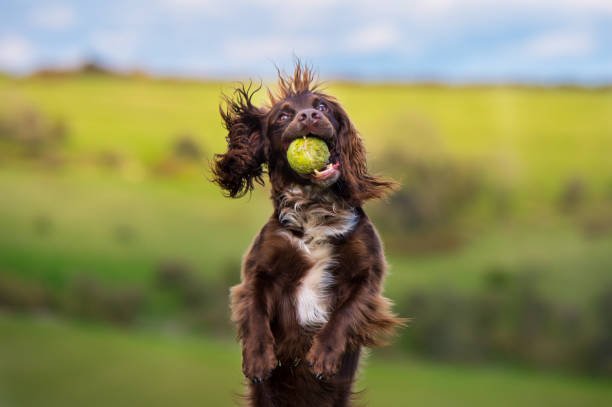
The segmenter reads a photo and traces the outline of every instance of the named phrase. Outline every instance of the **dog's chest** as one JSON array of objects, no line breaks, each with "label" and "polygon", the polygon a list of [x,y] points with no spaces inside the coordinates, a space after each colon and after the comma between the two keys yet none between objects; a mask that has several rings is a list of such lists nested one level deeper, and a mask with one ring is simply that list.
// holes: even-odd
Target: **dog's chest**
[{"label": "dog's chest", "polygon": [[296,249],[301,251],[310,262],[310,267],[301,280],[295,295],[295,306],[298,320],[301,326],[319,326],[327,322],[328,318],[330,301],[330,290],[334,282],[330,269],[336,264],[335,247],[332,241],[345,235],[352,231],[357,221],[357,217],[352,207],[343,207],[339,208],[334,201],[325,196],[313,196],[308,189],[298,188],[293,188],[286,193],[279,214],[279,220],[284,225],[283,235],[287,237]]}]

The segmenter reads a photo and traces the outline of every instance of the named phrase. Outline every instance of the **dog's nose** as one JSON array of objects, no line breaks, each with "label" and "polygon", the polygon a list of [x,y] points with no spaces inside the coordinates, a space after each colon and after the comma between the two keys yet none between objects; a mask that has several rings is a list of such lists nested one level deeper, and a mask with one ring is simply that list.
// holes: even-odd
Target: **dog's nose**
[{"label": "dog's nose", "polygon": [[314,123],[321,119],[322,117],[321,113],[317,110],[312,108],[308,109],[305,109],[301,111],[297,114],[298,121],[305,124],[305,125],[309,125]]}]

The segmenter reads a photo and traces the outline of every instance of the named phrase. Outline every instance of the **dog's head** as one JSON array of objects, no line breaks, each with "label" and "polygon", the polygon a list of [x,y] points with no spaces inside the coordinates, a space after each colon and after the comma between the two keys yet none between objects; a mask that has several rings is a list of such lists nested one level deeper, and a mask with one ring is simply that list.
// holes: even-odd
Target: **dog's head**
[{"label": "dog's head", "polygon": [[[213,180],[225,190],[230,197],[239,197],[252,190],[255,182],[263,184],[263,164],[267,165],[273,194],[282,193],[290,184],[310,184],[329,189],[353,205],[359,205],[365,200],[381,197],[393,187],[393,183],[370,175],[367,170],[365,151],[360,137],[343,108],[336,99],[320,91],[314,81],[312,70],[298,63],[292,76],[288,77],[279,73],[278,93],[269,92],[269,106],[256,107],[253,103],[253,96],[259,89],[244,85],[235,90],[233,97],[225,97],[225,106],[219,110],[229,133],[227,137],[228,149],[226,153],[216,155],[212,166]],[[330,152],[329,165],[324,169],[308,175],[302,175],[292,170],[287,161],[287,149],[292,141],[303,136],[318,137],[328,145]]]}]

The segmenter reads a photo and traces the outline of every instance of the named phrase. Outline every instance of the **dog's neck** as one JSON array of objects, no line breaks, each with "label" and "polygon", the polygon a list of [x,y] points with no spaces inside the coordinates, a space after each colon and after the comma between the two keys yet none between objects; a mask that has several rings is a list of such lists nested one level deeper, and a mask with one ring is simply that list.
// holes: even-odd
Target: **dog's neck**
[{"label": "dog's neck", "polygon": [[328,189],[307,185],[290,185],[277,199],[277,217],[283,227],[297,235],[302,237],[307,245],[313,240],[322,241],[327,241],[331,238],[340,238],[348,234],[356,225],[358,218],[357,211],[334,193]]}]

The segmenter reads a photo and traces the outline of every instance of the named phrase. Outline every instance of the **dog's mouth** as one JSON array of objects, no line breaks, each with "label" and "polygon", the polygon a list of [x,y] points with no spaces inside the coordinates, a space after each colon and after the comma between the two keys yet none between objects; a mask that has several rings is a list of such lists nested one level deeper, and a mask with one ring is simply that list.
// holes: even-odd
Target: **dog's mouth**
[{"label": "dog's mouth", "polygon": [[330,157],[323,168],[315,169],[310,174],[301,174],[296,172],[297,175],[314,183],[320,186],[327,187],[331,185],[337,181],[341,174],[340,170],[341,164],[335,151],[333,140],[333,138],[328,135],[322,135],[313,133],[309,133],[304,135],[289,137],[285,139],[286,146],[284,151],[287,151],[288,145],[294,140],[300,137],[308,137],[317,138],[325,142],[330,152]]},{"label": "dog's mouth", "polygon": [[333,163],[328,163],[324,169],[320,170],[315,170],[311,176],[314,181],[318,183],[324,183],[334,179],[334,182],[340,174],[340,162],[335,162]]},{"label": "dog's mouth", "polygon": [[326,166],[320,169],[315,169],[312,173],[306,176],[313,182],[321,186],[328,187],[337,181],[340,176],[340,169],[341,165],[340,161],[336,158],[337,156],[332,145],[330,145],[330,141],[315,134],[309,134],[308,137],[316,137],[323,140],[327,145],[330,152],[330,157]]}]

